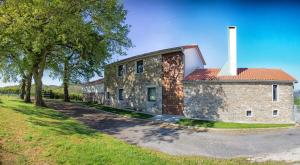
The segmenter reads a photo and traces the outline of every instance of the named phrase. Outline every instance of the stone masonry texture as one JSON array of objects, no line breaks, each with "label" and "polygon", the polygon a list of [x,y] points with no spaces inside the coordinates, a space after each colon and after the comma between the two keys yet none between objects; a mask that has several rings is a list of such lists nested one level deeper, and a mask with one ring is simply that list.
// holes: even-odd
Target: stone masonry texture
[{"label": "stone masonry texture", "polygon": [[[161,55],[153,55],[155,56],[150,56],[140,59],[129,61],[125,61],[121,63],[116,62],[105,67],[105,91],[110,93],[110,98],[106,98],[105,104],[115,107],[129,108],[134,110],[148,112],[146,113],[161,114],[162,112],[162,77],[161,79],[162,74]],[[156,101],[147,101],[147,88],[154,87],[156,88]],[[143,60],[144,67],[143,69],[143,73],[136,73],[136,61]],[[125,69],[124,75],[120,77],[117,73],[117,69],[119,65],[124,65]],[[124,94],[124,100],[118,100],[118,90],[123,88]]]},{"label": "stone masonry texture", "polygon": [[[186,81],[184,84],[184,116],[191,118],[195,118],[207,120],[219,120],[229,122],[263,123],[293,123],[292,117],[293,101],[293,83],[263,83],[265,82],[258,83],[216,82]],[[278,84],[278,100],[273,102],[272,98],[272,84]],[[246,117],[246,110],[252,110],[252,117]],[[278,110],[278,116],[273,116],[273,110]]]}]

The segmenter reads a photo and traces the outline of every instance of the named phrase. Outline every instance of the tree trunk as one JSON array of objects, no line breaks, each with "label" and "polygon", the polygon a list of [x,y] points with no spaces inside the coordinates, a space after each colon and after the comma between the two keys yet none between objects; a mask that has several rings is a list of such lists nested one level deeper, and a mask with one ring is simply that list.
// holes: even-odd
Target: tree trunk
[{"label": "tree trunk", "polygon": [[42,79],[45,66],[46,60],[46,52],[44,52],[43,54],[42,52],[40,59],[37,59],[35,65],[33,65],[33,70],[32,68],[33,73],[33,77],[35,84],[35,105],[38,106],[46,106],[43,99],[42,94]]},{"label": "tree trunk", "polygon": [[42,73],[41,75],[40,71],[37,71],[40,69],[35,68],[33,72],[33,76],[35,84],[35,105],[38,106],[45,106],[45,104],[43,100],[42,93]]},{"label": "tree trunk", "polygon": [[31,103],[31,91],[32,77],[32,73],[30,73],[27,75],[26,82],[26,91],[25,102],[27,103]]},{"label": "tree trunk", "polygon": [[64,102],[70,102],[69,95],[68,87],[69,83],[69,63],[68,58],[65,58],[64,65],[64,71],[63,78],[64,94]]},{"label": "tree trunk", "polygon": [[24,100],[25,93],[26,83],[26,77],[24,76],[22,76],[21,84],[21,88],[20,99]]}]

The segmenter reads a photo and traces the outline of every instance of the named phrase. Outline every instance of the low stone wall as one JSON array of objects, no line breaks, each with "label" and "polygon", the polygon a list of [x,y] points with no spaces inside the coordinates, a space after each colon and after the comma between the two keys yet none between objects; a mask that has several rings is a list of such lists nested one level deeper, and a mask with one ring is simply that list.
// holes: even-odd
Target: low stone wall
[{"label": "low stone wall", "polygon": [[[209,120],[218,120],[230,122],[262,123],[293,123],[292,115],[293,111],[293,84],[267,83],[229,83],[195,82],[184,82],[184,116],[191,118],[195,118]],[[272,101],[272,84],[278,84],[278,101]],[[252,110],[252,117],[246,117],[246,110]],[[279,110],[279,116],[273,116],[273,110]]]}]

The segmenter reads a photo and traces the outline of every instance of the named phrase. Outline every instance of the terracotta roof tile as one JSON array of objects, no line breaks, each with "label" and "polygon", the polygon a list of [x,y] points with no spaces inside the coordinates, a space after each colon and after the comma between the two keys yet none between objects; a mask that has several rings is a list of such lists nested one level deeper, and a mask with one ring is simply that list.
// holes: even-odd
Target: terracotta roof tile
[{"label": "terracotta roof tile", "polygon": [[220,69],[216,68],[209,68],[205,69],[197,69],[187,76],[186,76],[184,80],[190,81],[199,80],[205,80],[236,81],[287,81],[296,82],[297,80],[285,72],[279,69],[272,69],[252,68],[238,68],[238,74],[235,76],[218,76]]}]

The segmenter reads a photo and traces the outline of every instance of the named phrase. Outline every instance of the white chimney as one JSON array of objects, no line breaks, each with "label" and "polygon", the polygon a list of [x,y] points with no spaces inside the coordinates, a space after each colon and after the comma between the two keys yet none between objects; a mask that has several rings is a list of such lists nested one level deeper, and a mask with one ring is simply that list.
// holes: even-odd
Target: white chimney
[{"label": "white chimney", "polygon": [[220,72],[219,71],[218,76],[236,76],[237,74],[237,51],[236,28],[237,30],[236,26],[229,26],[228,29],[228,60],[222,68]]},{"label": "white chimney", "polygon": [[237,75],[237,55],[236,32],[236,26],[229,26],[228,29],[228,37],[229,35],[228,42],[228,50],[229,66],[229,71],[230,75],[234,76]]}]

